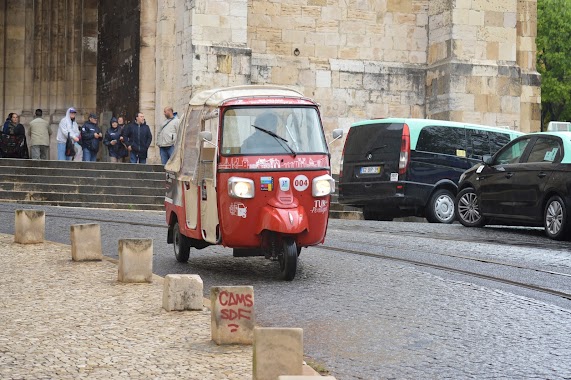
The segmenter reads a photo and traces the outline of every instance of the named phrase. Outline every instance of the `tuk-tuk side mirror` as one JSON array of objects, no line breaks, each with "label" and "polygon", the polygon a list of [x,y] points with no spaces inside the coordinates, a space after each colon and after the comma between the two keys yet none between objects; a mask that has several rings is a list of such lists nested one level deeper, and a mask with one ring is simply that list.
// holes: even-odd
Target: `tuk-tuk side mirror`
[{"label": "tuk-tuk side mirror", "polygon": [[490,155],[483,155],[482,160],[485,164],[490,165],[491,165],[493,161],[493,157]]},{"label": "tuk-tuk side mirror", "polygon": [[210,142],[212,141],[212,132],[208,131],[203,131],[199,133],[199,138],[202,140]]},{"label": "tuk-tuk side mirror", "polygon": [[329,145],[335,141],[339,139],[343,136],[343,129],[334,129],[332,133],[333,140],[327,145]]}]

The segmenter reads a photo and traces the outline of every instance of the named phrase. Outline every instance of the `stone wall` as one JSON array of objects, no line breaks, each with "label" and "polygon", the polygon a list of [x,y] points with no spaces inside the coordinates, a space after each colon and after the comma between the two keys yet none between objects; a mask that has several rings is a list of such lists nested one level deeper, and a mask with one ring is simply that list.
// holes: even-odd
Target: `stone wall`
[{"label": "stone wall", "polygon": [[538,112],[540,101],[539,76],[535,70],[535,41],[536,25],[531,22],[533,15],[530,9],[536,9],[536,1],[505,0],[501,1],[437,0],[429,2],[429,48],[427,78],[427,117],[505,126],[526,132],[540,129]]},{"label": "stone wall", "polygon": [[[97,15],[97,0],[5,0],[0,7],[0,12],[2,41],[1,49],[3,58],[0,73],[3,77],[2,83],[4,95],[0,104],[2,116],[14,111],[22,115],[21,121],[25,126],[33,117],[34,110],[41,107],[44,111],[44,117],[52,123],[51,128],[55,131],[59,122],[68,107],[75,106],[79,112],[78,119],[82,121],[86,114],[96,110]],[[52,141],[51,157],[56,158],[55,137]]]},{"label": "stone wall", "polygon": [[[136,107],[144,112],[155,138],[164,119],[162,109],[170,104],[182,115],[191,95],[202,89],[243,84],[278,84],[296,88],[320,103],[327,134],[339,127],[347,130],[352,122],[367,118],[392,117],[427,117],[514,127],[523,131],[539,130],[540,79],[535,69],[536,0],[298,0],[294,1],[258,0],[138,0],[140,15],[138,62],[136,41],[131,56],[122,56],[125,41],[100,41],[101,62],[114,62],[111,53],[117,44],[118,60],[97,74],[97,19],[104,39],[109,37],[109,11],[120,4],[126,17],[133,5],[105,0],[7,0],[0,9],[0,47],[5,54],[0,67],[4,77],[2,111],[24,113],[24,122],[36,107],[44,108],[55,123],[69,105],[79,107],[81,120],[86,113],[95,111],[97,91],[97,111],[132,112]],[[138,99],[119,100],[106,97],[126,83],[138,83]],[[343,143],[339,142],[331,145],[335,172]],[[158,153],[153,143],[149,162],[158,162]],[[125,66],[118,61],[130,57],[133,63]],[[132,37],[137,33],[135,25],[133,29],[126,33]],[[105,9],[98,17],[98,5]]]},{"label": "stone wall", "polygon": [[[192,1],[172,0],[159,7],[159,30],[157,35],[162,45],[158,55],[158,71],[157,103],[182,107],[192,93],[200,89],[246,83],[286,85],[297,89],[319,102],[327,134],[339,127],[347,130],[352,122],[368,118],[391,117],[425,117],[506,126],[525,131],[539,130],[540,79],[535,69],[536,0],[493,0],[483,1],[461,0],[356,0],[341,2],[326,0],[301,0],[294,2],[266,0],[244,0]],[[343,143],[338,143],[331,146],[335,172]],[[163,108],[157,108],[156,117],[161,120]],[[171,37],[173,27],[177,38]]]}]

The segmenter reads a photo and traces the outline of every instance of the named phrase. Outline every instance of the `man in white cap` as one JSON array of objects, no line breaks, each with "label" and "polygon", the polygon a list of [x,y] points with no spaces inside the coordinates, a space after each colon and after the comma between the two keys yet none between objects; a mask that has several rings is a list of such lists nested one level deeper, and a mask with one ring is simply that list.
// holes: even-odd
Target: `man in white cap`
[{"label": "man in white cap", "polygon": [[77,122],[75,121],[77,112],[74,107],[70,107],[67,111],[65,117],[61,119],[58,129],[57,136],[58,160],[71,160],[74,156],[66,156],[65,152],[66,150],[66,144],[68,133],[70,137],[75,143],[76,150],[81,149],[78,143],[80,134]]}]

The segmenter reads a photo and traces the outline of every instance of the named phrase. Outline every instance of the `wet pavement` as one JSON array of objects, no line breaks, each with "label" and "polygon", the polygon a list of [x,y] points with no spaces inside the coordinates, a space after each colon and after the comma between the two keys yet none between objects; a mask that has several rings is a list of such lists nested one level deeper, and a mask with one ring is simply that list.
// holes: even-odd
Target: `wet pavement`
[{"label": "wet pavement", "polygon": [[[117,213],[112,211],[50,209],[53,215],[47,228],[48,239],[69,241],[69,224],[86,222],[87,217],[117,221],[101,223],[105,254],[116,255],[117,240],[126,237],[151,237],[155,243],[155,273],[198,273],[203,278],[205,290],[218,285],[254,285],[257,321],[264,326],[303,328],[305,353],[340,379],[438,378],[571,379],[571,310],[569,303],[463,276],[382,260],[315,248],[303,249],[297,278],[291,283],[277,281],[277,264],[261,258],[233,258],[229,249],[212,247],[199,251],[193,250],[188,265],[175,262],[171,246],[165,243],[166,231],[162,213]],[[451,260],[446,254],[481,257],[571,274],[570,243],[550,242],[536,228],[523,231],[497,228],[472,230],[458,225],[449,225],[331,220],[326,245],[376,252],[389,252]],[[567,287],[571,282],[569,278],[559,277],[560,287]],[[514,277],[524,273],[512,268]],[[136,223],[150,223],[156,226],[144,226]],[[492,271],[498,271],[498,266],[490,266]]]}]

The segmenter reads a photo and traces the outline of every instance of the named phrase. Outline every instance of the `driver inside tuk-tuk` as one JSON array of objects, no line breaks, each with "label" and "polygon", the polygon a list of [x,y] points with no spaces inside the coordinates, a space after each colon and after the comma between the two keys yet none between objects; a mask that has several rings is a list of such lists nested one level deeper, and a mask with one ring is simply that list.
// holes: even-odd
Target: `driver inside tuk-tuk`
[{"label": "driver inside tuk-tuk", "polygon": [[287,152],[287,148],[283,145],[287,143],[280,137],[272,135],[277,135],[278,117],[274,112],[266,112],[256,117],[255,121],[252,127],[255,128],[255,132],[243,141],[241,148],[241,153],[278,153]]}]

